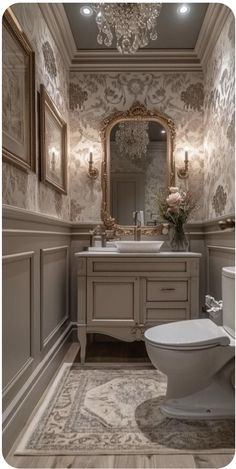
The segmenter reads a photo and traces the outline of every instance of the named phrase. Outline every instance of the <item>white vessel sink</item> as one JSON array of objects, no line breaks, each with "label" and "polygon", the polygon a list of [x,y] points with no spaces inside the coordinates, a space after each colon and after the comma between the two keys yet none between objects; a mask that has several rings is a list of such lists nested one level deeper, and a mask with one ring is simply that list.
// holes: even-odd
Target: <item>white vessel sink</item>
[{"label": "white vessel sink", "polygon": [[133,252],[144,252],[148,253],[153,252],[159,252],[161,247],[163,243],[163,241],[116,241],[117,250],[120,252],[132,253]]}]

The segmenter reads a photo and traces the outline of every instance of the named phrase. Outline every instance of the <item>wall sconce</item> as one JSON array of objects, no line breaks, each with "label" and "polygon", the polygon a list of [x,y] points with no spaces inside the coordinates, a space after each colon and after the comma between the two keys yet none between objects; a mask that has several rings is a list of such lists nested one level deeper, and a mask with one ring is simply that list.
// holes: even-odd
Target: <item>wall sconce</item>
[{"label": "wall sconce", "polygon": [[189,151],[185,150],[185,154],[184,167],[180,168],[177,170],[177,174],[180,179],[185,179],[189,177],[188,165],[189,163],[188,156],[188,152]]},{"label": "wall sconce", "polygon": [[93,156],[92,152],[90,152],[89,161],[89,165],[88,174],[87,172],[88,176],[92,179],[96,179],[97,178],[99,174],[99,170],[98,169],[94,167]]}]

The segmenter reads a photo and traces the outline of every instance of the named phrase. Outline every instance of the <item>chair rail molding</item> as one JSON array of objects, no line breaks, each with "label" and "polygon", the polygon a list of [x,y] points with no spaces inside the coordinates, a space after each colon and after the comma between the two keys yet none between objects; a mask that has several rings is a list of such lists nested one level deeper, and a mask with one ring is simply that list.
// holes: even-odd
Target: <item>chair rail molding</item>
[{"label": "chair rail molding", "polygon": [[58,226],[66,228],[71,228],[71,222],[49,215],[39,212],[34,211],[30,211],[20,207],[3,204],[2,208],[3,228],[4,229],[6,224],[5,221],[10,220],[28,222],[37,222],[43,224]]}]

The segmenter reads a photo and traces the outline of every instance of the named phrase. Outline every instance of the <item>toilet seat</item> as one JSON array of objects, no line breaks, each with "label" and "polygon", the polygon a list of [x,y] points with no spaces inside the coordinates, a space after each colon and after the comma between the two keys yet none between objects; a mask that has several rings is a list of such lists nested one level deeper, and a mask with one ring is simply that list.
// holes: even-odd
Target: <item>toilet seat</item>
[{"label": "toilet seat", "polygon": [[144,333],[145,340],[154,346],[162,348],[184,350],[195,350],[203,348],[208,348],[218,346],[226,346],[230,344],[230,338],[224,328],[217,325],[209,319],[194,319],[190,320],[180,321],[174,323],[170,323],[152,327]]}]

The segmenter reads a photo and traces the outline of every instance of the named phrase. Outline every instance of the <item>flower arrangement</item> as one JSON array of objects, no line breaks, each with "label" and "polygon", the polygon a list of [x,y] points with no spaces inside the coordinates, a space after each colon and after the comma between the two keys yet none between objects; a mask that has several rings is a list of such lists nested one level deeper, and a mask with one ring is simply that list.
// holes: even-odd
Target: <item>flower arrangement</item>
[{"label": "flower arrangement", "polygon": [[185,192],[181,190],[177,187],[169,187],[169,195],[163,194],[159,199],[159,208],[160,214],[162,218],[170,223],[174,224],[176,227],[181,226],[186,222],[191,212],[195,208],[195,204],[192,200],[191,195],[189,191]]},{"label": "flower arrangement", "polygon": [[172,250],[187,250],[187,240],[183,228],[183,226],[186,222],[190,214],[195,207],[195,203],[192,201],[192,197],[189,191],[185,192],[177,187],[170,187],[168,195],[166,193],[162,193],[158,201],[160,214],[163,220],[167,221],[170,225],[172,229],[171,232],[171,242]]}]

